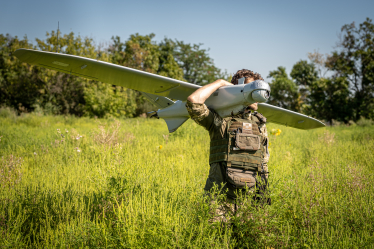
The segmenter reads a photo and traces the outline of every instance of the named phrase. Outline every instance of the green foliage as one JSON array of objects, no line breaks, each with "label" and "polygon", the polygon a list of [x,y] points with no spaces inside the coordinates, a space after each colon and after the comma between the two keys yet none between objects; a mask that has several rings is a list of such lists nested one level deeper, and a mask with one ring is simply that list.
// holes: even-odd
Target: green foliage
[{"label": "green foliage", "polygon": [[155,36],[153,33],[149,35],[142,36],[137,33],[135,35],[131,35],[129,39],[125,42],[124,57],[124,66],[152,73],[156,72],[159,66],[159,58],[160,52],[156,43],[151,39]]},{"label": "green foliage", "polygon": [[302,86],[307,87],[311,85],[316,81],[318,80],[318,74],[313,64],[310,64],[306,61],[300,60],[302,61],[297,62],[293,67],[290,75],[295,81],[295,82],[298,86]]},{"label": "green foliage", "polygon": [[301,111],[316,118],[326,120],[332,124],[334,120],[347,123],[352,117],[352,105],[350,97],[349,84],[345,77],[339,77],[319,78],[316,68],[314,63],[309,63],[306,61],[301,60],[292,67],[291,76],[298,87],[298,91],[300,95],[301,105]]},{"label": "green foliage", "polygon": [[[85,115],[103,117],[107,115],[113,115],[114,112],[102,97],[105,96],[110,99],[119,99],[115,96],[108,96],[108,94],[114,95],[113,87],[105,84],[75,76],[47,69],[41,68],[42,76],[44,80],[44,86],[39,97],[36,101],[34,107],[40,106],[43,109],[52,114],[73,114],[79,116]],[[73,32],[67,35],[60,36],[57,42],[57,33],[53,32],[47,33],[47,37],[46,41],[36,39],[40,50],[53,52],[57,51],[64,53],[108,61],[109,57],[107,53],[98,53],[91,38],[87,38],[75,37]],[[102,92],[91,90],[99,85]],[[90,96],[89,93],[97,94],[97,96]],[[118,101],[112,105],[119,106]],[[121,103],[126,105],[126,100]],[[104,106],[97,106],[104,103]],[[131,112],[130,117],[133,116]]]},{"label": "green foliage", "polygon": [[310,97],[309,105],[305,107],[305,112],[308,114],[320,119],[324,119],[329,121],[331,124],[333,119],[347,123],[352,118],[353,114],[350,96],[349,87],[349,83],[345,77],[332,77],[330,78],[322,78],[314,82],[310,87]]},{"label": "green foliage", "polygon": [[6,35],[0,35],[0,105],[10,106],[21,112],[35,112],[48,115],[59,114],[96,117],[105,117],[118,116],[130,117],[137,116],[154,109],[139,92],[117,86],[113,86],[99,82],[19,62],[11,53],[20,48],[38,49],[43,51],[56,52],[80,56],[113,63],[147,72],[196,84],[205,84],[213,82],[218,78],[230,79],[228,75],[216,67],[205,49],[200,48],[201,44],[193,45],[165,38],[164,40],[158,43],[154,41],[155,34],[143,35],[136,33],[123,42],[119,36],[112,37],[112,44],[106,48],[96,46],[92,38],[76,36],[73,32],[65,34],[53,31],[46,33],[46,40],[36,39],[37,46],[33,47],[29,42],[26,37],[22,40]]},{"label": "green foliage", "polygon": [[17,118],[17,114],[16,110],[12,109],[14,108],[8,107],[0,107],[0,117],[11,119],[15,119]]},{"label": "green foliage", "polygon": [[174,44],[175,48],[173,54],[180,67],[183,68],[184,78],[187,82],[200,85],[204,85],[213,82],[218,79],[222,78],[227,80],[230,76],[225,72],[223,72],[214,65],[213,59],[209,57],[207,50],[201,48],[202,44],[187,44],[182,41],[175,40],[175,43],[170,40],[165,39],[165,42],[169,42]]},{"label": "green foliage", "polygon": [[[154,109],[139,92],[38,67],[20,63],[11,53],[20,48],[27,48],[64,53],[97,59],[180,80],[195,84],[204,85],[221,78],[230,81],[231,76],[216,67],[207,50],[202,48],[202,44],[190,44],[166,38],[158,43],[154,41],[155,34],[144,35],[134,34],[122,42],[119,36],[112,37],[112,44],[106,48],[96,46],[91,38],[75,36],[73,32],[62,35],[53,31],[46,34],[46,40],[36,39],[37,47],[31,45],[26,36],[22,39],[0,34],[0,105],[14,107],[19,113],[34,111],[40,114],[60,114],[96,117],[130,117],[137,116]],[[317,52],[308,54],[312,63],[302,60],[294,64],[289,78],[283,66],[270,72],[268,77],[272,77],[270,104],[307,114],[331,122],[356,122],[362,117],[374,120],[374,25],[369,18],[357,27],[353,24],[342,26],[342,39],[338,50],[326,59]],[[325,77],[327,70],[331,70],[332,76]]]},{"label": "green foliage", "polygon": [[[131,117],[136,116],[153,109],[141,94],[135,91],[121,87],[113,86],[99,82],[43,68],[20,63],[11,53],[20,48],[29,48],[52,52],[57,52],[97,59],[180,80],[185,80],[183,71],[174,56],[177,49],[177,43],[169,39],[165,39],[158,44],[152,39],[156,36],[152,34],[143,36],[138,34],[132,35],[124,42],[117,36],[112,38],[112,44],[109,48],[95,47],[93,39],[75,36],[73,32],[63,35],[52,30],[51,34],[47,32],[45,40],[36,39],[37,47],[32,47],[26,37],[22,40],[2,35],[0,37],[0,91],[1,97],[0,104],[14,107],[20,112],[34,111],[40,114],[71,114],[79,116],[102,117],[118,116]],[[213,81],[217,75],[211,72],[220,72],[213,64],[205,50],[200,50],[198,45],[193,52],[203,54],[202,60],[191,62],[201,64],[192,66],[196,69],[201,65],[207,68],[204,72],[200,70],[204,82]],[[188,44],[178,43],[184,46],[192,46]]]},{"label": "green foliage", "polygon": [[348,123],[353,118],[353,104],[347,78],[334,76],[327,78],[319,78],[314,63],[309,63],[306,61],[301,60],[294,65],[291,72],[291,80],[283,67],[278,67],[279,70],[271,71],[268,77],[272,77],[271,88],[272,91],[269,103],[275,105],[288,109],[304,113],[319,119],[326,120],[331,124],[335,121]]},{"label": "green foliage", "polygon": [[159,63],[159,67],[157,71],[157,74],[168,77],[184,81],[183,69],[180,67],[174,57],[174,53],[176,48],[175,46],[175,42],[169,39],[165,38],[159,45],[160,51]]},{"label": "green foliage", "polygon": [[[85,86],[89,86],[96,83],[93,81],[43,68],[35,66],[31,66],[25,63],[20,63],[11,53],[20,48],[30,48],[37,49],[30,45],[26,37],[22,40],[8,36],[1,35],[0,62],[0,73],[1,71],[0,84],[1,104],[17,108],[20,112],[24,112],[36,110],[40,113],[47,114],[72,114],[80,116],[84,114],[93,116],[97,113],[86,113],[95,108],[88,105],[91,104],[98,104],[91,101],[87,104],[86,101],[87,96]],[[57,42],[57,32],[47,33],[47,38],[45,42],[37,38],[37,47],[43,51],[60,52],[108,61],[108,56],[104,53],[97,54],[92,39],[86,38],[82,40],[81,36],[75,37],[73,33],[60,37]],[[108,92],[113,87],[108,85],[104,87]]]},{"label": "green foliage", "polygon": [[270,82],[271,92],[270,98],[268,103],[274,105],[284,108],[296,111],[300,111],[300,98],[297,85],[293,80],[289,78],[284,67],[278,67],[278,69],[270,72],[268,77],[273,77],[272,81]]},{"label": "green foliage", "polygon": [[105,83],[99,82],[91,82],[91,84],[88,84],[84,89],[85,104],[84,108],[84,112],[87,116],[94,117],[132,117],[136,109],[136,105],[134,96],[135,92],[128,89],[127,90],[122,87],[116,86],[112,86]]},{"label": "green foliage", "polygon": [[357,121],[357,125],[362,126],[369,126],[374,125],[374,121],[369,119],[365,119],[364,117],[361,117],[360,120]]},{"label": "green foliage", "polygon": [[[365,22],[356,27],[354,23],[342,26],[342,39],[338,51],[334,51],[331,56],[325,56],[315,52],[308,55],[311,63],[302,60],[296,63],[293,67],[290,75],[292,79],[289,79],[284,68],[280,67],[276,70],[270,72],[269,77],[273,78],[271,85],[271,96],[268,103],[307,114],[317,118],[327,120],[332,124],[335,122],[342,122],[346,123],[358,121],[361,116],[372,120],[374,116],[374,45],[374,25],[369,17]],[[325,76],[329,69],[331,72],[329,77]]]},{"label": "green foliage", "polygon": [[354,95],[352,101],[354,112],[354,119],[358,120],[361,116],[372,119],[374,118],[374,34],[374,25],[371,19],[368,18],[356,28],[355,23],[344,25],[342,28],[342,39],[339,45],[339,50],[333,52],[326,62],[326,66],[330,69],[334,71],[337,77],[345,77],[349,81],[350,87],[353,91]]},{"label": "green foliage", "polygon": [[113,63],[148,72],[152,73],[156,73],[160,75],[180,80],[183,80],[183,72],[176,62],[173,56],[174,44],[171,40],[166,39],[159,44],[151,40],[156,36],[153,34],[142,36],[137,33],[131,36],[124,44],[118,36],[112,38],[113,45],[108,50],[111,55]]},{"label": "green foliage", "polygon": [[312,102],[314,101],[310,99],[309,95],[311,94],[310,89],[311,85],[315,84],[316,81],[319,80],[317,71],[316,70],[314,64],[309,63],[306,61],[301,60],[294,65],[290,74],[290,75],[294,80],[298,88],[299,93],[300,97],[300,111],[304,111],[304,107]]},{"label": "green foliage", "polygon": [[270,124],[267,129],[282,129],[281,136],[270,135],[270,192],[272,206],[262,205],[242,196],[237,214],[231,218],[232,224],[211,224],[212,208],[205,197],[203,189],[209,170],[208,160],[209,138],[205,130],[190,120],[166,139],[167,129],[163,120],[133,119],[124,120],[77,118],[69,116],[36,116],[30,113],[14,118],[0,116],[0,170],[5,173],[0,174],[0,243],[3,247],[20,248],[79,248],[83,247],[130,248],[165,248],[170,247],[193,248],[366,248],[373,244],[374,201],[374,180],[371,167],[374,161],[374,125],[348,127],[342,126],[306,131]]},{"label": "green foliage", "polygon": [[43,82],[39,76],[40,68],[20,63],[11,53],[20,48],[33,48],[26,36],[21,40],[14,36],[14,38],[7,34],[6,36],[0,34],[0,105],[4,105],[13,107],[21,111],[30,110],[40,92],[43,86]]},{"label": "green foliage", "polygon": [[[113,45],[108,49],[113,63],[152,73],[156,73],[160,75],[180,80],[183,80],[183,72],[176,62],[173,56],[174,45],[166,39],[158,45],[157,43],[151,40],[156,36],[153,34],[143,36],[136,34],[131,36],[124,44],[118,36],[112,38]],[[132,102],[134,102],[137,108],[133,111],[133,115],[139,115],[154,109],[144,97],[138,92],[132,90],[128,90],[132,97]]]}]

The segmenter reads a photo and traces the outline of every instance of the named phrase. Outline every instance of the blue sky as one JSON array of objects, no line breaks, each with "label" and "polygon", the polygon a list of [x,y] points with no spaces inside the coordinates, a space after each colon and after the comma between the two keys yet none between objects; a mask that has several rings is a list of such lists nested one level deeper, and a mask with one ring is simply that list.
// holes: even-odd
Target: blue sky
[{"label": "blue sky", "polygon": [[0,10],[0,33],[22,37],[26,34],[32,42],[36,38],[45,39],[46,31],[57,30],[57,22],[60,21],[60,31],[64,34],[72,31],[76,34],[93,38],[98,43],[109,43],[111,37],[118,35],[125,41],[131,34],[137,33],[144,35],[152,33],[156,34],[155,40],[159,41],[165,37],[181,40],[188,43],[204,43],[203,48],[210,49],[209,53],[218,68],[225,69],[230,73],[234,73],[239,69],[245,68],[253,70],[267,77],[270,71],[275,69],[279,66],[285,66],[288,72],[297,61],[307,59],[307,53],[317,50],[321,53],[329,53],[334,50],[342,25],[354,22],[358,24],[363,22],[368,17],[374,20],[374,1],[345,1],[234,1],[129,1],[81,1],[77,0],[57,1],[21,1],[14,0],[2,2]]}]

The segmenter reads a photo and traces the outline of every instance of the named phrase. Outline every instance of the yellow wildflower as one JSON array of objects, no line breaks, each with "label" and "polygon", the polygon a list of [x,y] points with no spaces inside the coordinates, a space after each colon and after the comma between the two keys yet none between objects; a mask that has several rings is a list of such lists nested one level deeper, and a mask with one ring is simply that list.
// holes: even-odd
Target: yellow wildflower
[{"label": "yellow wildflower", "polygon": [[276,135],[276,136],[280,135],[282,131],[279,129],[272,129],[270,133],[272,134],[270,135]]},{"label": "yellow wildflower", "polygon": [[159,146],[160,151],[163,147],[162,145],[159,145]]}]

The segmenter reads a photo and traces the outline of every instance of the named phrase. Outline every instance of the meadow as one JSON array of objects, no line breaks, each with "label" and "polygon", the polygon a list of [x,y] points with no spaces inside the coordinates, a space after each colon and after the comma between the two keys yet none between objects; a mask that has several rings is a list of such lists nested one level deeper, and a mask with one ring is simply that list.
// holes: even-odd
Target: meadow
[{"label": "meadow", "polygon": [[35,114],[15,115],[12,111],[2,108],[0,115],[0,248],[332,248],[374,248],[374,154],[374,126],[341,126],[305,131],[268,123],[268,130],[280,129],[277,135],[270,135],[270,190],[272,205],[259,205],[248,199],[229,224],[211,223],[212,214],[203,189],[209,169],[208,160],[209,140],[207,132],[190,120],[174,133],[169,134],[163,120],[139,118],[129,119],[93,119],[68,116],[39,116]]}]

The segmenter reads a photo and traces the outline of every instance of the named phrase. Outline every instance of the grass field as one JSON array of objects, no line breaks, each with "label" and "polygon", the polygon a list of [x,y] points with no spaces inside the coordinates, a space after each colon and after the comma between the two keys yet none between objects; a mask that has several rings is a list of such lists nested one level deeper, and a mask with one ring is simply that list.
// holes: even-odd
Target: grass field
[{"label": "grass field", "polygon": [[169,137],[164,120],[135,119],[119,120],[104,120],[68,117],[39,116],[31,114],[18,117],[4,110],[0,114],[0,248],[175,248],[232,248],[236,247],[263,248],[372,248],[374,244],[374,155],[374,126],[343,126],[304,131],[273,124],[268,124],[268,129],[282,129],[280,136],[270,135],[271,156],[269,165],[272,205],[261,207],[251,204],[245,205],[232,220],[235,225],[210,224],[211,212],[205,199],[203,189],[209,168],[208,161],[209,139],[204,129],[189,121]]}]

